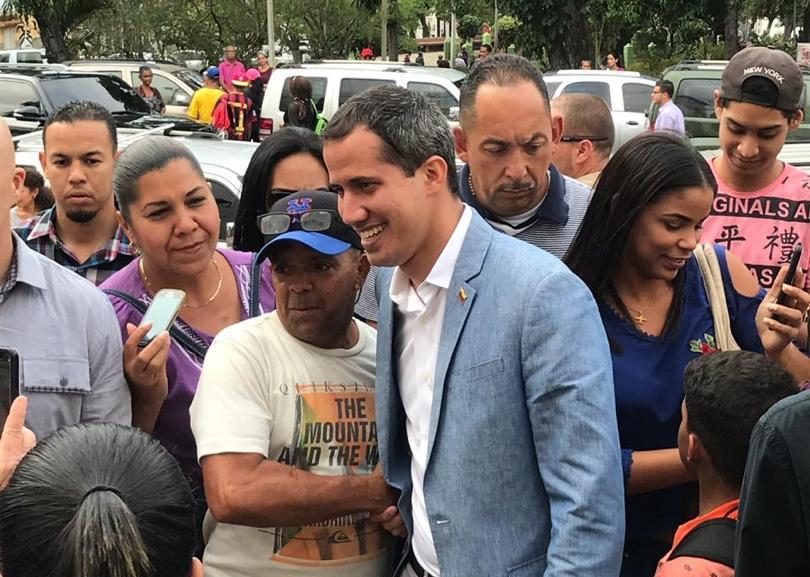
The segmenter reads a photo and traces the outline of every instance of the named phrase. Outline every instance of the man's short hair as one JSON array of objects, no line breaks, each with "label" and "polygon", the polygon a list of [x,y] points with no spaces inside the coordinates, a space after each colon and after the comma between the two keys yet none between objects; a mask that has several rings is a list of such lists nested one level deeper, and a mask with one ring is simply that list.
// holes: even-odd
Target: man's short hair
[{"label": "man's short hair", "polygon": [[462,118],[474,119],[475,115],[474,105],[477,93],[481,86],[490,84],[501,87],[513,86],[522,82],[530,82],[535,85],[545,101],[547,111],[550,110],[548,91],[541,72],[524,57],[511,54],[495,54],[487,58],[478,61],[472,69],[462,86],[460,93],[460,106]]},{"label": "man's short hair", "polygon": [[[594,148],[599,154],[606,158],[610,155],[615,139],[615,129],[610,109],[604,100],[592,94],[578,93],[568,93],[557,97],[552,102],[554,106],[563,116],[563,124],[564,136],[585,136],[592,137]],[[593,140],[593,138],[601,139],[605,140]]]},{"label": "man's short hair", "polygon": [[667,80],[660,80],[656,82],[656,87],[658,87],[662,92],[667,94],[670,99],[674,97],[674,85],[671,81]]},{"label": "man's short hair", "polygon": [[797,392],[797,387],[791,375],[783,368],[760,353],[741,351],[727,351],[701,356],[689,363],[685,371],[684,386],[688,431],[697,434],[719,475],[728,483],[734,486],[741,486],[752,431],[759,418],[776,402]]},{"label": "man's short hair", "polygon": [[114,153],[117,149],[117,130],[115,121],[108,109],[96,103],[82,100],[75,100],[67,103],[50,114],[45,123],[42,131],[43,147],[46,143],[46,137],[48,129],[53,123],[64,123],[71,124],[83,121],[101,122],[106,124],[111,140]]},{"label": "man's short hair", "polygon": [[340,107],[327,126],[322,136],[325,142],[345,139],[356,129],[366,128],[382,140],[382,160],[400,167],[409,178],[432,156],[440,156],[447,164],[447,182],[452,192],[458,194],[458,187],[455,160],[454,142],[447,119],[434,101],[422,95],[397,86],[379,86],[356,95]]},{"label": "man's short hair", "polygon": [[489,44],[485,43],[481,45],[480,49],[486,49],[487,51],[487,52],[491,53],[493,50],[492,46]]}]

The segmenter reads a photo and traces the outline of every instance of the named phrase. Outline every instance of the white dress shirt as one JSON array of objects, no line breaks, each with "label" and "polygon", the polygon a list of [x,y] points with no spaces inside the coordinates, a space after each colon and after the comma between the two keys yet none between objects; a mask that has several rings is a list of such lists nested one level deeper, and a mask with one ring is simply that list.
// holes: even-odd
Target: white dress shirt
[{"label": "white dress shirt", "polygon": [[412,547],[417,560],[428,573],[438,576],[440,572],[437,555],[432,537],[424,496],[424,478],[427,464],[428,436],[432,405],[435,373],[448,289],[472,218],[472,209],[466,205],[460,220],[428,276],[418,287],[414,287],[409,277],[398,266],[394,271],[389,291],[390,298],[402,316],[395,342],[397,358],[399,391],[407,417],[406,430],[412,457],[411,472],[413,487],[412,497],[413,523]]}]

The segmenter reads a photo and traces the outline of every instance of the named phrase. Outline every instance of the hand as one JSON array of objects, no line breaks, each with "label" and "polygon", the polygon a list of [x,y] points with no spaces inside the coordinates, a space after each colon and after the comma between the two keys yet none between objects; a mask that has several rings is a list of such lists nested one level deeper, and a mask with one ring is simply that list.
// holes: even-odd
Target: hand
[{"label": "hand", "polygon": [[159,335],[143,349],[139,349],[139,344],[151,328],[151,322],[138,327],[127,322],[128,339],[124,345],[124,371],[130,386],[134,403],[160,408],[168,395],[168,380],[166,368],[171,341],[168,332],[164,332]]},{"label": "hand", "polygon": [[[794,340],[807,340],[807,329],[804,320],[805,313],[810,303],[810,295],[802,290],[784,283],[788,267],[783,265],[772,287],[758,309],[756,317],[756,324],[763,347],[769,358],[778,359]],[[782,290],[789,298],[785,305],[778,305],[777,301]],[[800,270],[795,281],[798,286],[802,286],[804,281],[804,275]]]},{"label": "hand", "polygon": [[395,506],[398,500],[400,492],[389,485],[384,477],[381,465],[379,463],[372,474],[367,478],[371,486],[370,495],[372,499],[372,503],[370,509],[373,511],[382,511],[391,506]]},{"label": "hand", "polygon": [[407,536],[407,530],[397,507],[392,505],[381,511],[370,515],[369,520],[373,522],[381,524],[386,530],[395,536],[403,538]]},{"label": "hand", "polygon": [[36,444],[36,438],[34,433],[24,426],[27,409],[27,397],[20,396],[15,399],[10,408],[0,439],[0,489],[4,489],[8,484],[17,466],[21,460]]}]

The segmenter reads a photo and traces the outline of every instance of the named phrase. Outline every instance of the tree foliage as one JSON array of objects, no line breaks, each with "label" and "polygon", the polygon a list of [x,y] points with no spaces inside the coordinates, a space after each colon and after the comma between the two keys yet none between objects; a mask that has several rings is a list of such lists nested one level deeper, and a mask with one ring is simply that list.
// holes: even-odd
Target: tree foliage
[{"label": "tree foliage", "polygon": [[66,38],[83,22],[101,9],[109,5],[109,0],[7,0],[2,6],[4,15],[14,14],[24,17],[33,17],[37,22],[40,28],[43,45],[46,49],[47,56],[51,62],[60,62],[71,57]]}]

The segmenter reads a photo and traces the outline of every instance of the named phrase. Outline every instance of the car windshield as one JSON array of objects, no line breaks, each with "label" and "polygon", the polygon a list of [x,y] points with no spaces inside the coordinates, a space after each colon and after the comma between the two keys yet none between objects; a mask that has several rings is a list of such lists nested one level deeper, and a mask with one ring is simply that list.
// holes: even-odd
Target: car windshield
[{"label": "car windshield", "polygon": [[196,90],[203,87],[203,80],[202,75],[190,69],[181,69],[170,72],[176,77],[193,89]]},{"label": "car windshield", "polygon": [[71,101],[78,100],[87,100],[103,106],[113,113],[124,113],[149,114],[151,109],[149,105],[128,85],[120,79],[106,75],[88,76],[75,75],[41,78],[41,85],[55,109]]}]

